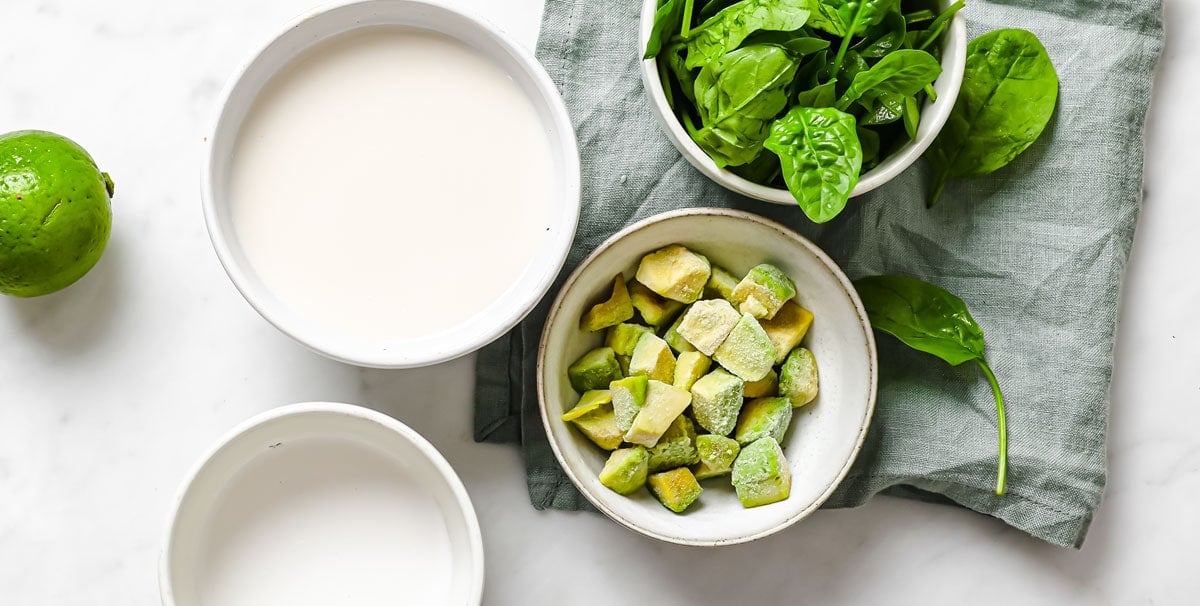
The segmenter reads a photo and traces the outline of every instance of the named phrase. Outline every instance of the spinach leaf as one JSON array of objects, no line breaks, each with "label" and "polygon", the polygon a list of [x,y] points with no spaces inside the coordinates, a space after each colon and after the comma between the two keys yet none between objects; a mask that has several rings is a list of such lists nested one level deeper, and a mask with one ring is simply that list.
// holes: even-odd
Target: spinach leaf
[{"label": "spinach leaf", "polygon": [[1002,29],[980,36],[969,44],[962,88],[947,123],[930,148],[928,155],[934,174],[928,201],[929,207],[937,203],[948,179],[982,177],[1005,166],[1032,144],[1044,130],[1055,108],[1058,91],[1058,77],[1046,50],[1034,34],[1021,29]]},{"label": "spinach leaf", "polygon": [[824,107],[832,107],[836,99],[836,92],[835,88],[837,83],[836,79],[801,92],[797,96],[797,105],[817,108]]},{"label": "spinach leaf", "polygon": [[887,13],[881,22],[864,32],[862,41],[852,47],[864,58],[873,59],[881,58],[890,53],[906,46],[907,25],[903,16],[894,11]]},{"label": "spinach leaf", "polygon": [[970,360],[979,366],[992,388],[997,410],[998,440],[998,466],[995,493],[1002,496],[1006,490],[1007,458],[1007,429],[1003,397],[997,381],[984,356],[984,335],[982,329],[971,315],[966,305],[960,298],[937,286],[912,277],[895,275],[883,275],[863,278],[854,282],[873,327],[877,330],[894,336],[910,348],[936,356],[954,367]]},{"label": "spinach leaf", "polygon": [[941,64],[926,51],[903,49],[891,53],[885,56],[869,69],[858,73],[836,105],[840,109],[844,110],[869,90],[875,95],[882,93],[892,93],[904,96],[914,95],[926,85],[935,80],[941,73]]},{"label": "spinach leaf", "polygon": [[853,37],[863,32],[866,28],[878,24],[888,12],[895,10],[897,6],[897,0],[816,0],[821,3],[835,2],[839,5],[836,10],[838,18],[841,22],[843,31],[843,39],[833,63],[832,73],[838,72]]},{"label": "spinach leaf", "polygon": [[738,0],[708,0],[700,10],[698,13],[701,19],[707,19],[721,10],[735,3]]},{"label": "spinach leaf", "polygon": [[902,116],[905,129],[910,140],[915,139],[919,125],[920,115],[920,107],[915,96],[907,96],[904,101],[904,110]]},{"label": "spinach leaf", "polygon": [[750,181],[761,184],[769,184],[776,180],[780,174],[781,170],[779,159],[776,155],[769,153],[761,153],[752,162],[742,165],[729,167],[730,171]]},{"label": "spinach leaf", "polygon": [[722,10],[692,30],[687,39],[688,48],[686,64],[688,68],[693,69],[715,62],[731,51],[739,47],[749,35],[759,30],[790,31],[800,29],[809,18],[809,0],[743,0]]},{"label": "spinach leaf", "polygon": [[902,15],[907,25],[911,25],[921,23],[928,21],[932,21],[937,17],[933,10],[923,9],[908,13]]},{"label": "spinach leaf", "polygon": [[797,106],[773,123],[764,146],[779,156],[784,179],[789,189],[809,219],[816,223],[824,223],[836,217],[844,208],[851,192],[857,183],[861,167],[862,151],[856,132],[855,118],[851,115],[832,108],[818,108]]},{"label": "spinach leaf", "polygon": [[882,92],[860,99],[859,104],[868,109],[861,119],[860,124],[873,126],[893,123],[900,119],[904,112],[904,96],[896,93],[886,92]]},{"label": "spinach leaf", "polygon": [[955,14],[965,6],[965,0],[959,0],[948,7],[936,17],[920,38],[919,43],[914,44],[914,48],[922,49],[926,49],[938,39]]},{"label": "spinach leaf", "polygon": [[881,144],[879,135],[875,130],[861,126],[857,126],[856,131],[859,140],[863,155],[863,169],[874,165],[878,159]]},{"label": "spinach leaf", "polygon": [[814,54],[829,48],[830,42],[824,39],[805,35],[802,31],[785,32],[773,31],[760,31],[748,36],[742,44],[746,46],[761,44],[772,44],[783,48],[791,53],[796,58]]},{"label": "spinach leaf", "polygon": [[757,45],[744,47],[728,53],[721,60],[702,68],[695,82],[695,94],[702,127],[693,137],[719,167],[749,163],[761,153],[763,142],[769,134],[771,122],[788,106],[787,89],[795,74],[797,66],[787,52],[774,45]]},{"label": "spinach leaf", "polygon": [[650,59],[656,57],[660,52],[665,41],[680,32],[685,0],[666,0],[656,11],[654,21],[644,54],[642,59]]}]

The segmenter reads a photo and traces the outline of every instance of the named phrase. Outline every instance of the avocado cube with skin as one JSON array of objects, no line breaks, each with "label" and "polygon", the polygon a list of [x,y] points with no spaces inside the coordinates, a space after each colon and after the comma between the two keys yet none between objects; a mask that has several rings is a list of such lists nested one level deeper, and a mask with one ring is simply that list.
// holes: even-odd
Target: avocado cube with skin
[{"label": "avocado cube with skin", "polygon": [[776,364],[782,364],[789,353],[798,346],[806,335],[814,318],[812,313],[794,302],[790,301],[785,303],[774,317],[768,320],[761,320],[760,324],[776,348]]},{"label": "avocado cube with skin", "polygon": [[780,370],[779,389],[779,394],[789,399],[793,407],[801,407],[811,402],[817,397],[819,389],[819,381],[817,361],[811,351],[802,347],[793,350],[788,356]]},{"label": "avocado cube with skin", "polygon": [[591,332],[614,326],[632,318],[635,313],[623,274],[618,274],[614,279],[611,294],[609,299],[593,306],[583,315],[580,321],[581,330]]},{"label": "avocado cube with skin", "polygon": [[732,466],[740,451],[740,446],[736,440],[723,436],[708,434],[704,434],[696,437],[696,446],[699,462],[692,469],[696,478],[701,480],[731,473]]},{"label": "avocado cube with skin", "polygon": [[731,301],[744,313],[748,313],[763,320],[773,318],[784,303],[796,295],[795,283],[780,269],[770,264],[761,264],[751,269],[732,292]]},{"label": "avocado cube with skin", "polygon": [[698,424],[709,432],[719,435],[726,435],[735,429],[739,411],[743,405],[744,389],[744,380],[722,369],[718,368],[696,381],[691,387],[692,401],[692,412]]},{"label": "avocado cube with skin", "polygon": [[691,393],[666,383],[651,379],[648,383],[645,404],[638,413],[624,438],[628,442],[648,447],[653,447],[674,421],[691,403]]},{"label": "avocado cube with skin", "polygon": [[628,323],[620,323],[609,328],[606,335],[605,345],[612,348],[617,356],[630,356],[642,335],[653,333],[652,329],[646,326]]},{"label": "avocado cube with skin", "polygon": [[776,355],[775,347],[757,320],[748,313],[744,313],[724,341],[713,354],[713,360],[734,374],[747,381],[757,381],[765,378],[772,368]]},{"label": "avocado cube with skin", "polygon": [[769,397],[778,395],[778,375],[773,368],[764,378],[753,382],[746,382],[744,390],[744,397],[749,398]]},{"label": "avocado cube with skin", "polygon": [[741,280],[721,267],[713,265],[711,268],[711,275],[705,287],[704,296],[707,298],[719,298],[727,300],[731,300],[733,291]]},{"label": "avocado cube with skin", "polygon": [[570,410],[564,413],[560,418],[564,421],[572,421],[607,407],[611,408],[612,402],[611,390],[604,389],[586,391],[575,406]]},{"label": "avocado cube with skin", "polygon": [[655,446],[649,449],[649,469],[651,473],[697,463],[699,459],[696,443],[697,437],[693,423],[687,415],[681,414],[672,423],[659,439]]},{"label": "avocado cube with skin", "polygon": [[657,327],[668,324],[684,307],[683,303],[661,297],[642,284],[635,282],[629,288],[633,306],[641,315],[642,319],[648,324]]},{"label": "avocado cube with skin", "polygon": [[790,401],[783,397],[770,397],[751,400],[744,405],[738,418],[735,432],[734,439],[744,446],[765,437],[769,437],[778,442],[782,442],[792,418],[792,406]]},{"label": "avocado cube with skin", "polygon": [[706,355],[711,356],[724,341],[740,320],[740,315],[729,302],[721,299],[699,301],[692,305],[682,317],[678,330],[679,334],[698,350]]},{"label": "avocado cube with skin", "polygon": [[702,489],[691,471],[686,467],[679,468],[650,475],[648,481],[651,491],[664,506],[676,513],[681,513],[693,504],[700,496]]},{"label": "avocado cube with skin", "polygon": [[678,333],[678,328],[683,319],[686,315],[689,308],[684,309],[683,313],[678,317],[675,320],[663,335],[663,338],[674,351],[678,354],[694,351],[698,351],[683,336]]},{"label": "avocado cube with skin", "polygon": [[628,371],[630,375],[645,374],[651,379],[669,383],[673,382],[676,361],[669,347],[663,339],[653,334],[644,334],[639,340],[631,357]]},{"label": "avocado cube with skin", "polygon": [[790,467],[778,443],[773,438],[765,437],[743,447],[735,460],[732,471],[732,482],[740,502],[747,508],[769,504],[787,499],[790,494],[791,482],[791,472]]},{"label": "avocado cube with skin", "polygon": [[697,351],[680,353],[676,361],[674,379],[672,384],[680,389],[689,390],[698,379],[707,373],[711,365],[711,360],[703,354]]},{"label": "avocado cube with skin", "polygon": [[610,390],[615,416],[615,422],[622,432],[628,431],[637,415],[645,405],[648,383],[648,378],[644,375],[636,375],[610,382]]},{"label": "avocado cube with skin", "polygon": [[699,299],[710,276],[711,268],[708,259],[680,245],[674,244],[644,256],[637,269],[636,280],[664,298],[687,304]]},{"label": "avocado cube with skin", "polygon": [[600,482],[618,494],[627,495],[631,494],[643,486],[647,482],[649,455],[645,448],[638,446],[614,450],[610,455],[599,475]]},{"label": "avocado cube with skin", "polygon": [[612,348],[606,347],[590,350],[568,367],[568,377],[572,386],[577,392],[582,393],[592,390],[607,388],[611,381],[621,378],[622,374],[620,366],[616,359],[615,353]]}]

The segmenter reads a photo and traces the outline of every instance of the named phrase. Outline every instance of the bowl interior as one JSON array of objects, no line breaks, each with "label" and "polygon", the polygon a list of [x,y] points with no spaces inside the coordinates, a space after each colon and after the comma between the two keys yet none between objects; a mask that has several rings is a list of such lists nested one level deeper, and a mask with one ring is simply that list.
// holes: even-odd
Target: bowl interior
[{"label": "bowl interior", "polygon": [[[857,295],[838,267],[814,245],[780,225],[747,213],[714,209],[669,212],[632,226],[609,240],[581,265],[560,295],[543,334],[539,368],[539,396],[547,432],[561,464],[586,497],[613,519],[645,535],[676,543],[706,545],[743,542],[772,533],[806,516],[823,502],[846,473],[860,447],[873,409],[876,382],[875,343]],[[631,280],[641,256],[671,243],[681,243],[709,257],[712,262],[740,275],[758,263],[771,262],[785,271],[798,285],[797,302],[814,313],[815,320],[805,342],[819,361],[820,396],[808,406],[797,410],[782,447],[794,473],[790,499],[754,509],[743,509],[726,477],[703,481],[704,492],[697,504],[682,516],[663,508],[646,489],[624,498],[600,484],[597,476],[608,455],[559,418],[562,412],[573,407],[579,397],[568,381],[566,368],[586,351],[601,344],[603,334],[582,332],[577,325],[584,310],[601,298],[618,271]]]},{"label": "bowl interior", "polygon": [[[921,119],[916,136],[874,168],[861,175],[858,183],[851,193],[852,197],[864,194],[884,184],[913,164],[934,140],[948,118],[961,85],[965,63],[966,33],[964,16],[960,10],[951,21],[942,42],[942,73],[933,85],[940,103],[926,99],[921,114]],[[765,186],[752,182],[716,165],[712,160],[691,138],[675,116],[667,100],[658,72],[657,59],[641,61],[642,80],[656,118],[670,140],[685,158],[699,171],[731,191],[760,200],[779,204],[794,205],[796,201],[789,191]],[[640,48],[643,49],[652,29],[657,0],[644,0],[640,25]],[[939,0],[943,9],[954,0]]]},{"label": "bowl interior", "polygon": [[[215,250],[232,281],[251,305],[272,324],[310,349],[339,360],[363,366],[398,368],[428,365],[458,357],[490,342],[519,322],[546,292],[563,264],[574,234],[579,212],[579,167],[574,132],[562,101],[550,79],[531,54],[492,26],[446,7],[415,0],[368,0],[320,10],[294,23],[268,45],[246,67],[229,89],[209,142],[202,185],[206,219]],[[344,334],[300,315],[273,294],[256,274],[237,238],[230,189],[230,176],[240,128],[256,98],[273,76],[308,48],[329,38],[369,27],[395,25],[433,30],[462,41],[501,66],[526,93],[541,117],[553,160],[553,199],[546,228],[527,265],[508,290],[478,314],[445,331],[419,338],[383,340]],[[452,226],[431,226],[454,238]]]},{"label": "bowl interior", "polygon": [[239,428],[202,463],[180,497],[165,551],[161,579],[164,603],[173,606],[268,603],[311,604],[344,603],[381,604],[402,597],[416,603],[477,604],[482,586],[482,551],[475,513],[458,478],[432,446],[403,425],[378,413],[346,405],[297,405],[273,411]]}]

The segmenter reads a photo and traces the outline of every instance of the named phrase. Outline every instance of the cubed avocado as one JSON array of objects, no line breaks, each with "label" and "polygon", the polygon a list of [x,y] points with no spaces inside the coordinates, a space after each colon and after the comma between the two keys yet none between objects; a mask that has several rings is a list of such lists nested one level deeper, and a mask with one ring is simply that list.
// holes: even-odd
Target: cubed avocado
[{"label": "cubed avocado", "polygon": [[683,308],[685,304],[661,297],[640,283],[635,282],[629,288],[633,306],[641,315],[642,319],[648,324],[658,327],[668,324]]},{"label": "cubed avocado", "polygon": [[571,421],[581,432],[600,448],[611,451],[622,445],[624,432],[617,426],[614,412],[611,406],[605,406],[604,408],[575,419]]},{"label": "cubed avocado", "polygon": [[692,351],[698,351],[689,342],[678,333],[678,328],[684,317],[687,313],[688,308],[685,308],[682,314],[678,317],[675,320],[663,335],[663,338],[668,344],[677,354]]},{"label": "cubed avocado", "polygon": [[817,361],[811,351],[802,347],[793,350],[786,359],[780,370],[779,389],[779,394],[789,399],[793,407],[803,406],[811,402],[817,397],[819,388],[819,381]]},{"label": "cubed avocado", "polygon": [[784,304],[773,319],[759,321],[762,327],[776,348],[776,364],[781,364],[792,350],[799,345],[807,333],[814,319],[812,313],[794,302],[790,301]]},{"label": "cubed avocado", "polygon": [[610,388],[616,423],[622,431],[628,431],[637,415],[645,405],[648,383],[648,378],[644,375],[636,375],[610,382]]},{"label": "cubed avocado", "polygon": [[692,401],[692,412],[700,426],[713,434],[726,435],[734,430],[739,412],[743,404],[744,380],[722,369],[718,368],[696,381],[691,387]]},{"label": "cubed avocado", "polygon": [[679,334],[698,350],[706,355],[711,356],[724,341],[739,321],[741,316],[728,301],[721,299],[699,301],[693,304],[683,316],[678,329]]},{"label": "cubed avocado", "polygon": [[597,331],[626,321],[632,318],[635,313],[623,274],[618,274],[614,279],[610,299],[595,305],[583,315],[580,321],[580,329],[586,331]]},{"label": "cubed avocado", "polygon": [[764,437],[742,448],[734,463],[732,471],[732,481],[740,502],[747,508],[769,504],[787,499],[790,494],[791,480],[791,469],[778,443],[770,437]]},{"label": "cubed avocado", "polygon": [[765,377],[770,371],[776,357],[775,347],[756,319],[748,313],[743,313],[736,325],[713,355],[714,360],[729,371],[747,381],[757,381]]},{"label": "cubed avocado", "polygon": [[689,390],[698,379],[707,373],[711,365],[711,360],[703,354],[697,351],[680,353],[676,361],[674,379],[672,384],[680,389]]},{"label": "cubed avocado", "polygon": [[611,407],[612,401],[611,392],[607,389],[602,389],[598,390],[592,390],[585,392],[575,406],[570,410],[564,413],[561,417],[563,421],[572,421],[591,413],[600,410],[605,407]]},{"label": "cubed avocado", "polygon": [[713,265],[711,268],[711,275],[705,287],[704,296],[708,298],[721,298],[727,300],[731,300],[733,291],[741,280],[723,268]]},{"label": "cubed avocado", "polygon": [[736,441],[728,437],[709,434],[705,434],[696,437],[696,447],[700,462],[692,468],[696,478],[701,480],[730,473],[732,466],[740,451],[740,446]]},{"label": "cubed avocado", "polygon": [[620,323],[608,329],[606,336],[605,345],[612,348],[617,356],[627,356],[631,355],[635,346],[642,335],[654,332],[650,327],[628,323]]},{"label": "cubed avocado", "polygon": [[765,437],[771,437],[777,442],[782,442],[792,418],[792,409],[791,402],[785,397],[769,397],[751,400],[744,405],[738,418],[734,439],[744,446]]},{"label": "cubed avocado", "polygon": [[651,473],[697,463],[699,458],[695,441],[697,437],[693,423],[687,415],[681,414],[672,423],[659,439],[655,446],[649,449],[650,458],[649,467]]},{"label": "cubed avocado", "polygon": [[629,355],[619,355],[616,356],[620,369],[622,377],[626,377],[630,376],[629,367],[630,362],[631,358]]},{"label": "cubed avocado", "polygon": [[622,374],[613,349],[609,347],[601,347],[587,352],[568,367],[568,377],[573,388],[581,393],[591,390],[607,388],[611,381],[621,378]]},{"label": "cubed avocado", "polygon": [[675,419],[692,403],[690,393],[663,382],[651,379],[648,383],[645,404],[638,413],[623,439],[628,442],[652,448]]},{"label": "cubed avocado", "polygon": [[752,269],[738,284],[732,292],[731,300],[742,313],[748,313],[757,318],[766,319],[773,318],[784,303],[796,295],[796,288],[791,279],[780,269],[770,264],[760,264]]},{"label": "cubed avocado", "polygon": [[639,265],[636,275],[637,280],[662,297],[683,303],[691,303],[699,299],[711,273],[710,264],[706,258],[678,244],[674,244],[644,256]]},{"label": "cubed avocado", "polygon": [[702,489],[690,469],[683,467],[654,474],[649,476],[648,483],[652,493],[666,507],[676,513],[681,513],[693,504],[700,496]]},{"label": "cubed avocado", "polygon": [[640,446],[613,450],[599,475],[600,482],[618,494],[629,495],[644,485],[647,481],[649,456],[647,450]]},{"label": "cubed avocado", "polygon": [[769,397],[778,395],[778,375],[773,368],[764,378],[753,382],[746,382],[744,390],[744,397],[749,398]]},{"label": "cubed avocado", "polygon": [[669,383],[673,382],[676,361],[669,347],[665,341],[656,335],[649,333],[641,336],[633,351],[630,361],[628,371],[630,375],[645,374],[651,379]]}]

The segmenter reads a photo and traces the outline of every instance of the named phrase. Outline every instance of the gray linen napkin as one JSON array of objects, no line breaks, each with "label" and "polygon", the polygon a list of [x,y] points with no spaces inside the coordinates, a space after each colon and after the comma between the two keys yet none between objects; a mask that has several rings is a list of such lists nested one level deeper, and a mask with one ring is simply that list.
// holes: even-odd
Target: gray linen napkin
[{"label": "gray linen napkin", "polygon": [[[1162,44],[1161,0],[971,1],[966,11],[970,38],[1003,26],[1033,30],[1046,45],[1062,80],[1057,114],[1041,139],[1010,166],[978,181],[950,183],[938,208],[924,209],[928,170],[921,162],[878,191],[852,200],[844,214],[829,224],[812,226],[797,209],[743,199],[711,182],[684,161],[655,123],[638,74],[638,0],[548,0],[537,53],[567,101],[581,147],[584,209],[563,277],[605,238],[631,222],[677,207],[710,206],[742,208],[783,222],[820,244],[852,278],[877,273],[906,273],[930,280],[962,296],[985,329],[989,360],[1007,396],[1010,439],[1009,494],[993,495],[996,441],[993,402],[988,385],[973,365],[951,368],[933,357],[906,349],[888,336],[878,338],[881,373],[877,410],[862,454],[826,507],[856,507],[878,493],[958,504],[995,517],[1036,537],[1063,546],[1080,547],[1105,486],[1107,407],[1119,290],[1140,204],[1144,121],[1153,74]],[[558,467],[538,419],[534,376],[537,341],[555,289],[521,326],[478,355],[475,434],[478,441],[521,443],[526,457],[530,497],[536,508],[589,509]]]}]

